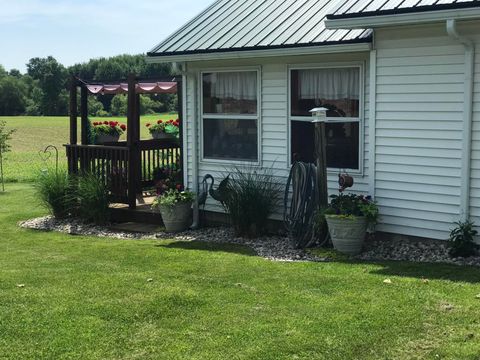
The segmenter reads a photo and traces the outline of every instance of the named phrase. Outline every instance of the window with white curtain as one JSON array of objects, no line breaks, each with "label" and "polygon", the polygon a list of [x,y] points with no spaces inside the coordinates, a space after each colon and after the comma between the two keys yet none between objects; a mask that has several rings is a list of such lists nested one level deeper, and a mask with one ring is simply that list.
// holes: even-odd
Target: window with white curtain
[{"label": "window with white curtain", "polygon": [[203,108],[202,119],[203,149],[203,158],[213,160],[226,160],[258,162],[258,71],[237,71],[221,72],[210,72],[202,73],[202,104]]},{"label": "window with white curtain", "polygon": [[361,90],[360,67],[355,67],[339,67],[308,69],[291,69],[290,74],[290,97],[291,157],[292,161],[314,162],[314,130],[310,110],[316,107],[328,108],[327,115],[326,133],[327,139],[327,164],[328,168],[360,170],[360,106]]}]

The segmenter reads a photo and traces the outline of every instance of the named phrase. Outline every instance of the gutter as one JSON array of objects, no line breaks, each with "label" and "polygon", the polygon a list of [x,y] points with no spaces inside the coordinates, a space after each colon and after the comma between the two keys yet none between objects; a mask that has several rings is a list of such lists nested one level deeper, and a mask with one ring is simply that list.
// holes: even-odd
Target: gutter
[{"label": "gutter", "polygon": [[266,57],[279,57],[305,55],[327,54],[353,52],[363,52],[370,51],[371,47],[370,41],[370,37],[355,42],[331,45],[307,46],[285,47],[282,48],[238,50],[219,51],[179,53],[168,55],[151,53],[147,54],[146,61],[148,63],[192,62],[200,61],[217,60],[242,59]]},{"label": "gutter", "polygon": [[471,163],[472,141],[473,102],[474,79],[475,63],[475,45],[473,41],[460,34],[457,29],[457,24],[455,19],[448,19],[446,22],[446,31],[450,37],[464,46],[465,52],[464,94],[463,123],[462,148],[461,188],[460,209],[460,216],[462,221],[467,221],[470,217],[470,204],[471,182]]},{"label": "gutter", "polygon": [[379,15],[358,17],[327,19],[325,21],[325,25],[327,29],[347,29],[385,27],[405,25],[431,23],[434,22],[442,22],[446,19],[459,20],[470,20],[480,18],[480,7],[473,7],[462,9],[440,10],[427,11],[398,14]]},{"label": "gutter", "polygon": [[[198,144],[197,123],[198,125],[197,116],[197,102],[196,100],[192,110],[192,117],[191,115],[192,123],[192,150],[191,154],[192,158],[192,191],[196,193],[197,195],[193,205],[193,222],[190,229],[198,229],[199,225],[199,213],[198,192],[199,184],[198,179],[199,175],[198,166]],[[193,88],[197,90],[197,85],[198,81],[195,73],[190,73],[186,73],[192,78],[193,84]],[[187,145],[188,143],[188,137],[185,137]],[[188,164],[188,160],[186,160],[186,164]]]}]

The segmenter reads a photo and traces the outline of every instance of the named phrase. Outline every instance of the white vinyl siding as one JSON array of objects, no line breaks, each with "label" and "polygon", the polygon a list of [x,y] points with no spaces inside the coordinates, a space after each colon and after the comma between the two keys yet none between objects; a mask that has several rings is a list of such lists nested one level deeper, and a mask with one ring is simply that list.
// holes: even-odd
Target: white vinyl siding
[{"label": "white vinyl siding", "polygon": [[[277,177],[278,182],[285,185],[289,172],[289,158],[288,67],[292,64],[306,63],[327,64],[334,62],[361,62],[365,63],[363,75],[363,138],[359,142],[364,142],[361,146],[363,150],[363,174],[352,174],[355,178],[355,185],[353,190],[366,195],[368,191],[368,120],[369,108],[368,104],[369,90],[368,53],[359,53],[357,54],[340,54],[325,56],[317,56],[264,59],[223,61],[221,62],[189,63],[189,72],[187,83],[187,113],[185,117],[187,124],[187,133],[186,154],[188,165],[187,171],[189,188],[193,187],[192,170],[192,141],[193,137],[192,128],[192,122],[197,121],[198,133],[200,130],[199,116],[200,106],[198,95],[198,86],[193,78],[206,69],[210,71],[217,69],[247,66],[261,66],[261,115],[260,119],[261,137],[261,166],[265,168],[273,168]],[[226,165],[202,162],[197,158],[199,169],[199,183],[206,174],[212,174],[215,178],[217,184],[227,172]],[[328,183],[330,195],[338,193],[338,176],[336,172],[329,173]],[[207,203],[206,210],[215,211],[222,211],[220,204],[209,197]],[[274,218],[280,219],[284,211],[281,204]],[[200,157],[200,149],[197,149],[197,156]]]},{"label": "white vinyl siding", "polygon": [[460,208],[461,164],[464,76],[464,48],[447,37],[440,26],[429,29],[395,29],[378,31],[376,39],[377,52],[376,137],[376,199],[380,205],[381,221],[379,230],[393,233],[439,239],[446,239],[453,222],[459,220]]}]

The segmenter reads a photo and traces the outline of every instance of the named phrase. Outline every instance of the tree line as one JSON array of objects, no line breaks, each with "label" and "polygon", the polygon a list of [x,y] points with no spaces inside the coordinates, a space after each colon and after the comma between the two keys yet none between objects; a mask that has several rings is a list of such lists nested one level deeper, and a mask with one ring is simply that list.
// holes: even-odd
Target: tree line
[{"label": "tree line", "polygon": [[[0,64],[0,116],[14,116],[18,115],[41,116],[63,116],[68,115],[69,107],[69,85],[71,74],[88,81],[116,82],[126,79],[129,74],[133,73],[142,78],[158,78],[172,74],[170,66],[165,64],[147,64],[143,55],[120,55],[115,57],[94,59],[68,67],[64,66],[51,56],[44,58],[31,58],[27,65],[27,71],[24,75],[18,69],[13,69],[7,72],[4,67]],[[96,96],[89,96],[89,115],[98,116],[125,115],[127,110],[127,100],[125,95],[100,95]],[[141,114],[177,111],[176,95],[169,94],[141,95]]]}]

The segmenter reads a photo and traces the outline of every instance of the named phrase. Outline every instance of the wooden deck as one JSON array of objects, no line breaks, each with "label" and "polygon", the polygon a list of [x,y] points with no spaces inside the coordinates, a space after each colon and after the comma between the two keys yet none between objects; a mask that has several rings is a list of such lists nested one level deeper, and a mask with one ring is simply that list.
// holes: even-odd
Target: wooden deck
[{"label": "wooden deck", "polygon": [[151,206],[156,196],[147,196],[142,197],[137,195],[136,208],[132,210],[127,204],[119,203],[114,203],[110,206],[112,213],[112,218],[113,222],[120,223],[132,222],[152,224],[155,225],[163,226],[162,218],[158,212],[151,209]]}]

